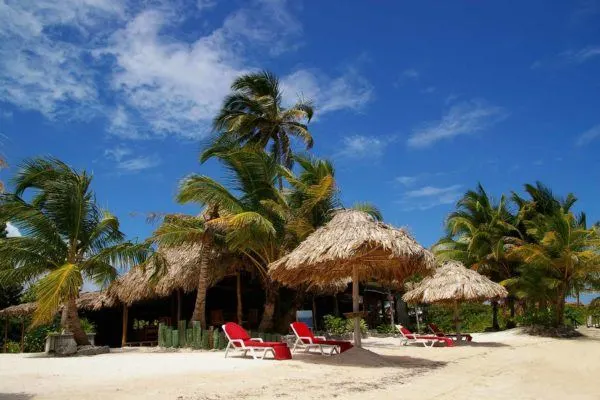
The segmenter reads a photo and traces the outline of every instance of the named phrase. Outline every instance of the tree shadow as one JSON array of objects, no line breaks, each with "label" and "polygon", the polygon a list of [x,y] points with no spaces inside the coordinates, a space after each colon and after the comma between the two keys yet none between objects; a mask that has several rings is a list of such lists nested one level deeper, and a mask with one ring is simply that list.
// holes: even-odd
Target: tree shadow
[{"label": "tree shadow", "polygon": [[488,347],[492,348],[509,347],[513,347],[509,345],[504,343],[496,342],[478,342],[470,341],[472,342],[468,342],[456,345],[456,347],[460,348],[461,347]]},{"label": "tree shadow", "polygon": [[440,361],[436,361],[427,359],[408,356],[383,355],[375,353],[374,359],[366,362],[359,357],[355,358],[345,357],[343,359],[337,358],[341,355],[326,356],[313,352],[303,353],[294,353],[293,359],[304,363],[322,365],[329,365],[333,367],[348,367],[375,368],[415,369],[434,370],[445,366],[448,362]]},{"label": "tree shadow", "polygon": [[0,400],[26,400],[33,399],[34,395],[33,394],[25,393],[0,393]]}]

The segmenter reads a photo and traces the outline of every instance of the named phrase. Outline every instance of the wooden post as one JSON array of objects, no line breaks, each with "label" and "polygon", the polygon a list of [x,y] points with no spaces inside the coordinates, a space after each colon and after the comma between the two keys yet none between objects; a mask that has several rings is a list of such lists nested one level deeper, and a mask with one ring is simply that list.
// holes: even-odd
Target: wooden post
[{"label": "wooden post", "polygon": [[352,283],[353,312],[356,313],[354,319],[354,345],[359,348],[361,347],[360,317],[358,314],[360,310],[359,309],[359,273],[358,266],[353,266]]},{"label": "wooden post", "polygon": [[460,328],[461,330],[460,322],[458,301],[454,301],[454,316],[456,331],[456,341],[457,343],[461,343],[461,339]]},{"label": "wooden post", "polygon": [[177,299],[177,312],[176,317],[177,325],[181,320],[181,301],[182,303],[181,294],[181,289],[177,289],[176,293]]},{"label": "wooden post", "polygon": [[24,351],[24,319],[22,316],[21,321],[21,333],[20,348],[20,352],[23,353]]},{"label": "wooden post", "polygon": [[241,273],[239,270],[236,275],[236,283],[237,305],[237,321],[240,326],[243,324],[243,316],[242,299],[241,278]]},{"label": "wooden post", "polygon": [[123,304],[122,321],[122,345],[123,349],[126,346],[127,340],[128,318],[128,306],[125,304]]},{"label": "wooden post", "polygon": [[317,321],[316,308],[316,304],[315,297],[313,294],[312,299],[312,305],[313,323],[313,330],[316,331],[317,329]]},{"label": "wooden post", "polygon": [[333,303],[334,309],[334,314],[336,317],[340,317],[339,306],[337,295],[338,294],[334,294],[333,296],[334,304]]},{"label": "wooden post", "polygon": [[9,318],[8,315],[5,319],[5,323],[4,342],[4,353],[7,353],[8,345],[8,332]]}]

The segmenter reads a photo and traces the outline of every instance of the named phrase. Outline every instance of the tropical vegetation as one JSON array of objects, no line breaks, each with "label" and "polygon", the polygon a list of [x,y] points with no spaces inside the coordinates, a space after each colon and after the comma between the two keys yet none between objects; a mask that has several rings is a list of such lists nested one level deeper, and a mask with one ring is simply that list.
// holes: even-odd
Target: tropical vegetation
[{"label": "tropical vegetation", "polygon": [[[577,296],[580,291],[598,289],[598,278],[600,274],[600,239],[597,228],[587,228],[585,214],[575,214],[572,209],[577,200],[572,193],[562,199],[553,194],[549,188],[539,182],[534,185],[525,185],[526,198],[514,192],[509,200],[504,194],[498,202],[494,202],[481,185],[467,192],[457,203],[457,210],[451,213],[446,220],[447,234],[433,247],[439,259],[456,259],[505,285],[509,290],[510,322],[514,323],[514,302],[517,298],[521,303],[523,311],[536,316],[535,320],[540,323],[540,316],[551,316],[542,319],[544,323],[555,326],[564,325],[566,296]],[[497,306],[494,302],[493,327],[498,329]]]}]

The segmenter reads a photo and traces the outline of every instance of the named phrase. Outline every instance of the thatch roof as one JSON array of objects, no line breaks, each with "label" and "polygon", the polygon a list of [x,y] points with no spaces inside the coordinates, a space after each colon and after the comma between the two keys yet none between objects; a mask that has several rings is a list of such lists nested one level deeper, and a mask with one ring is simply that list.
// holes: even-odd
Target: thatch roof
[{"label": "thatch roof", "polygon": [[465,268],[462,263],[455,261],[448,261],[438,268],[432,276],[427,277],[414,288],[403,296],[403,300],[408,303],[429,303],[463,301],[479,301],[497,299],[506,297],[508,293],[505,288],[473,270]]},{"label": "thatch roof", "polygon": [[[112,307],[116,305],[116,300],[108,295],[106,291],[97,291],[93,292],[82,292],[77,300],[77,307],[81,310],[95,311],[104,308]],[[37,307],[37,302],[30,302],[17,305],[10,306],[4,309],[0,310],[0,317],[20,317],[33,314]]]},{"label": "thatch roof", "polygon": [[[177,290],[188,292],[196,290],[200,268],[201,244],[194,244],[171,248],[160,249],[166,261],[166,271],[155,283],[151,279],[156,267],[152,262],[144,268],[139,266],[132,268],[129,272],[112,283],[109,289],[109,294],[123,303],[130,305],[136,302],[161,297],[165,297]],[[214,251],[209,262],[209,288],[224,277],[235,272],[236,261],[233,257]]]},{"label": "thatch roof", "polygon": [[331,221],[314,232],[293,251],[279,260],[271,264],[269,274],[276,280],[287,285],[294,286],[309,282],[323,285],[336,280],[350,278],[353,266],[359,266],[359,277],[361,281],[373,279],[390,282],[403,280],[414,273],[434,267],[434,255],[417,243],[415,239],[403,229],[398,229],[376,220],[366,213],[355,210],[341,210],[336,212]]}]

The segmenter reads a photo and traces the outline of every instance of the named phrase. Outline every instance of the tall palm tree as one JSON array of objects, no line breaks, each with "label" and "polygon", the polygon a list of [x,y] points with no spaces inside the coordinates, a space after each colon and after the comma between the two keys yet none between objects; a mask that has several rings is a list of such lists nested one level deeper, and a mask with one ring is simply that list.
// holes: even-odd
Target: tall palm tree
[{"label": "tall palm tree", "polygon": [[225,98],[221,109],[213,123],[214,129],[218,134],[201,157],[203,161],[211,157],[214,153],[211,149],[220,147],[223,140],[228,142],[232,141],[241,146],[248,145],[264,149],[268,147],[271,155],[278,164],[290,168],[293,163],[291,137],[297,137],[305,143],[307,150],[313,146],[313,139],[307,126],[313,116],[314,111],[310,101],[301,101],[288,108],[283,106],[283,96],[278,79],[273,73],[266,71],[239,76],[231,85],[232,93]]},{"label": "tall palm tree", "polygon": [[[446,220],[447,235],[434,245],[434,251],[439,259],[445,260],[453,259],[463,262],[466,266],[478,270],[498,282],[514,277],[516,265],[506,256],[505,237],[520,236],[519,232],[514,225],[514,218],[507,207],[505,197],[501,196],[499,203],[494,203],[480,183],[475,190],[469,190],[457,203],[457,210],[451,213]],[[494,329],[499,329],[497,302],[492,302],[493,310],[493,319],[492,324]],[[511,314],[514,309],[511,305]]]},{"label": "tall palm tree", "polygon": [[20,229],[22,237],[0,238],[0,282],[35,282],[35,290],[38,306],[34,315],[34,325],[49,322],[63,305],[61,324],[63,328],[72,333],[78,345],[89,343],[80,323],[76,303],[84,279],[89,279],[102,287],[117,276],[117,269],[133,263],[137,264],[145,262],[151,250],[147,245],[125,241],[125,235],[120,231],[118,218],[98,207],[91,187],[92,177],[85,172],[78,172],[59,160],[52,158],[37,158],[25,162],[13,181],[15,192],[0,195],[0,220],[9,220]]},{"label": "tall palm tree", "polygon": [[261,151],[247,147],[235,146],[215,154],[218,160],[223,163],[228,172],[228,179],[231,184],[226,187],[209,177],[200,175],[190,175],[182,181],[177,198],[180,203],[194,203],[204,206],[219,206],[219,216],[206,223],[215,231],[222,235],[227,246],[231,250],[239,253],[252,263],[260,275],[266,297],[263,315],[259,330],[265,331],[271,328],[278,294],[278,287],[266,274],[268,264],[283,255],[285,235],[283,218],[266,203],[280,204],[285,200],[275,184],[281,173],[281,168],[273,157]]},{"label": "tall palm tree", "polygon": [[531,275],[543,277],[545,286],[551,288],[555,298],[555,326],[562,326],[564,322],[564,311],[565,299],[573,285],[586,279],[590,276],[598,276],[600,272],[600,239],[595,229],[586,229],[574,214],[563,209],[559,209],[550,215],[544,215],[524,222],[529,236],[533,241],[515,239],[515,246],[510,249],[509,254],[520,259],[527,266],[523,270],[524,280]]}]

